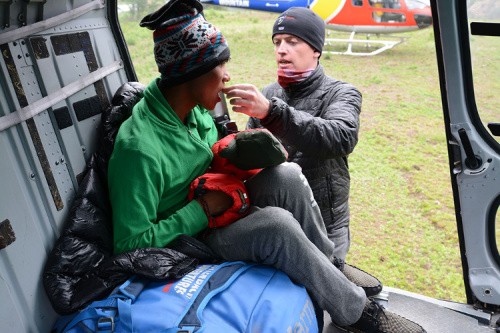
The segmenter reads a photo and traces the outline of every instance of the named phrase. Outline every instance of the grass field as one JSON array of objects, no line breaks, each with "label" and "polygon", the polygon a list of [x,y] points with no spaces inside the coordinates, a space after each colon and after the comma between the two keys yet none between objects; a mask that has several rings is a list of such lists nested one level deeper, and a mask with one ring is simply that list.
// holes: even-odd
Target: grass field
[{"label": "grass field", "polygon": [[[321,61],[328,75],[355,84],[363,94],[360,137],[358,145],[349,160],[352,181],[351,200],[351,230],[352,244],[347,261],[375,274],[387,285],[439,298],[465,302],[465,297],[450,182],[433,33],[432,29],[406,34],[408,41],[374,57],[322,56]],[[276,14],[240,10],[214,9],[209,7],[206,11],[207,19],[221,29],[230,44],[232,57],[228,67],[233,83],[253,83],[260,88],[276,79],[276,70],[270,33]],[[158,75],[152,53],[152,31],[138,27],[138,23],[124,20],[122,24],[139,80],[145,84]],[[232,113],[241,129],[247,119]]]}]

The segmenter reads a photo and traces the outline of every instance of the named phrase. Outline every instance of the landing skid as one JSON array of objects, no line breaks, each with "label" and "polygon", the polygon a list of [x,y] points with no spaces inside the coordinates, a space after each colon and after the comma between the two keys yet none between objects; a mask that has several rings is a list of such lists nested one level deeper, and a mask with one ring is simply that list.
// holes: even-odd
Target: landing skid
[{"label": "landing skid", "polygon": [[[489,313],[476,309],[470,305],[463,304],[439,300],[393,288],[384,287],[383,291],[379,295],[375,296],[378,302],[386,308],[393,312],[420,324],[428,333],[455,333],[459,332],[476,333],[495,333],[500,318],[498,313]],[[324,318],[325,322],[323,333],[345,333],[350,332],[337,327],[332,323],[329,315],[325,312]]]},{"label": "landing skid", "polygon": [[[352,31],[348,39],[342,38],[331,38],[327,37],[325,40],[325,48],[322,53],[331,54],[349,55],[358,56],[371,56],[376,55],[394,47],[395,46],[405,41],[409,37],[403,37],[388,35],[383,36],[390,39],[385,40],[375,39],[370,39],[371,35],[370,34],[366,35],[366,39],[356,39],[355,36],[356,32]],[[346,45],[347,43],[347,47],[345,51],[328,50],[332,47]],[[365,52],[359,51],[359,45],[364,46]]]}]

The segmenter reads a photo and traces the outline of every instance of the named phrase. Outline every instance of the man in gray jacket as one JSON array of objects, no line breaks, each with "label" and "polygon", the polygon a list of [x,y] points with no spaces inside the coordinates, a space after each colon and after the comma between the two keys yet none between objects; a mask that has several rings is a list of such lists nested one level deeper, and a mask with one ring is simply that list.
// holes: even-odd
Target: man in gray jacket
[{"label": "man in gray jacket", "polygon": [[309,8],[291,8],[280,15],[274,24],[272,36],[278,68],[278,81],[267,86],[261,94],[255,86],[246,84],[228,87],[225,91],[235,112],[241,112],[250,116],[247,128],[265,127],[281,140],[289,154],[289,161],[299,164],[311,187],[322,214],[329,238],[335,243],[335,257],[345,260],[350,244],[349,221],[349,203],[350,177],[348,167],[348,156],[353,150],[358,140],[359,120],[362,99],[361,94],[354,86],[327,76],[319,63],[325,39],[325,22]]}]

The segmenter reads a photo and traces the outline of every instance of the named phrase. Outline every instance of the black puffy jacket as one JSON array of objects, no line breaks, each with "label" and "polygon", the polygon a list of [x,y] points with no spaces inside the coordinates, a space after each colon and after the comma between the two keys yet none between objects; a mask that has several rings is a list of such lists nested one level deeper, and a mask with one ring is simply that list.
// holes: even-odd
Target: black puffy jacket
[{"label": "black puffy jacket", "polygon": [[68,314],[81,309],[89,303],[106,295],[132,275],[136,274],[153,279],[162,279],[179,278],[194,269],[199,261],[214,262],[216,257],[204,244],[188,236],[182,236],[168,246],[171,248],[150,248],[138,249],[118,255],[113,255],[111,208],[108,197],[107,182],[107,168],[117,131],[122,122],[130,116],[133,106],[142,96],[145,87],[139,83],[132,82],[123,85],[115,94],[110,107],[103,112],[102,116],[98,148],[91,158],[72,205],[63,230],[49,256],[44,269],[43,278],[44,287],[54,309],[61,314]]},{"label": "black puffy jacket", "polygon": [[354,149],[358,141],[359,121],[362,99],[361,93],[352,85],[326,76],[323,67],[318,65],[317,69],[305,80],[284,89],[276,82],[263,89],[263,94],[271,100],[271,110],[269,115],[261,120],[251,118],[247,125],[248,129],[262,126],[270,130],[275,136],[279,138],[289,153],[289,161],[295,162],[300,165],[313,190],[316,201],[321,209],[329,237],[335,234],[335,230],[348,227],[349,221],[349,210],[348,201],[350,184],[347,157]]}]

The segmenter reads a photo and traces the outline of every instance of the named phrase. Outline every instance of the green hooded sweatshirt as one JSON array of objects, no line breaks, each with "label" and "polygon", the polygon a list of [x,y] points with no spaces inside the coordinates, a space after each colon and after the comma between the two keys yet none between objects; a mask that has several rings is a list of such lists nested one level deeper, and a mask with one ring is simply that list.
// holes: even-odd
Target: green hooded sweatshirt
[{"label": "green hooded sweatshirt", "polygon": [[185,124],[180,120],[161,93],[156,84],[157,80],[153,80],[144,91],[144,97],[135,105],[131,117],[122,124],[118,132],[108,168],[108,178],[109,192],[113,215],[114,239],[114,252],[120,253],[137,248],[152,247],[164,247],[181,234],[195,235],[207,227],[208,220],[201,206],[195,201],[188,201],[187,197],[190,183],[197,177],[205,173],[213,158],[211,147],[218,139],[218,134],[212,117],[204,107],[197,106],[188,114]]}]

